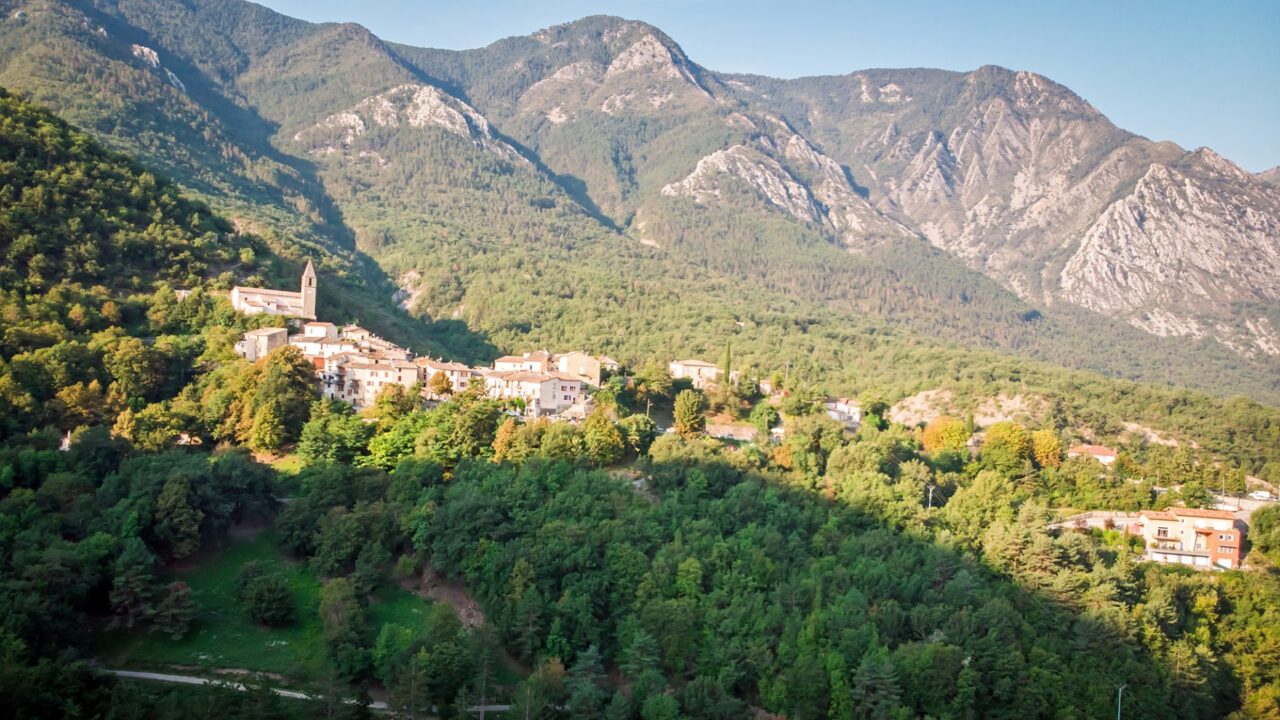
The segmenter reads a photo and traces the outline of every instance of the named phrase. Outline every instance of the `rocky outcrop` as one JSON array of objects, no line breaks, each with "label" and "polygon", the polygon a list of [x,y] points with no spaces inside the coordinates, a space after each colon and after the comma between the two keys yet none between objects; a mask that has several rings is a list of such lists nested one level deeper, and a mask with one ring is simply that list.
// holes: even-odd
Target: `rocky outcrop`
[{"label": "rocky outcrop", "polygon": [[[1104,314],[1121,317],[1155,335],[1212,336],[1243,352],[1278,353],[1280,338],[1258,306],[1280,302],[1280,192],[1258,187],[1249,175],[1207,149],[1200,149],[1181,167],[1155,163],[1128,193],[1110,205],[1087,230],[1061,274],[1061,298]],[[1251,304],[1256,308],[1238,310],[1240,326],[1232,322],[1233,308]]]},{"label": "rocky outcrop", "polygon": [[669,184],[662,188],[662,194],[675,197],[684,196],[692,198],[703,205],[722,196],[723,190],[721,183],[728,178],[738,181],[756,193],[766,202],[801,221],[815,223],[821,220],[819,209],[807,188],[790,175],[776,160],[747,145],[736,145],[725,150],[718,151],[699,160],[693,172],[681,181]]},{"label": "rocky outcrop", "polygon": [[417,84],[405,84],[366,99],[349,109],[329,116],[314,126],[296,134],[293,140],[306,146],[312,155],[351,154],[358,140],[372,128],[437,128],[469,140],[477,147],[493,153],[509,161],[528,165],[528,161],[513,146],[496,136],[484,116],[466,103],[433,86]]}]

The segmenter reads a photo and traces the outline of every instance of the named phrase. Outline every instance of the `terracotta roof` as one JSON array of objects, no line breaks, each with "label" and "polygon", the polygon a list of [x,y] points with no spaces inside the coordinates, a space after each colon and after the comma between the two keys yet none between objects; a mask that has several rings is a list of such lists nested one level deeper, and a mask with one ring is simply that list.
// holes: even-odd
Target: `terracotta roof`
[{"label": "terracotta roof", "polygon": [[333,323],[321,321],[314,321],[305,323],[304,327],[336,327]]},{"label": "terracotta roof", "polygon": [[1140,517],[1147,519],[1172,521],[1177,519],[1177,517],[1171,513],[1163,511],[1146,510],[1139,513]]},{"label": "terracotta roof", "polygon": [[1165,511],[1177,516],[1214,519],[1234,520],[1234,514],[1226,511],[1190,508],[1178,507],[1170,507]]},{"label": "terracotta roof", "polygon": [[280,290],[242,286],[236,286],[233,290],[238,291],[242,294],[251,295],[259,295],[284,297],[301,300],[301,293],[294,291]]},{"label": "terracotta roof", "polygon": [[675,364],[688,366],[705,367],[718,367],[714,364],[699,360],[679,360],[672,363]]},{"label": "terracotta roof", "polygon": [[541,384],[556,379],[551,376],[540,373],[525,371],[495,371],[487,376],[509,382],[528,382]]},{"label": "terracotta roof", "polygon": [[1105,446],[1088,444],[1081,444],[1073,446],[1068,450],[1068,454],[1088,454],[1094,456],[1116,456],[1118,452]]}]

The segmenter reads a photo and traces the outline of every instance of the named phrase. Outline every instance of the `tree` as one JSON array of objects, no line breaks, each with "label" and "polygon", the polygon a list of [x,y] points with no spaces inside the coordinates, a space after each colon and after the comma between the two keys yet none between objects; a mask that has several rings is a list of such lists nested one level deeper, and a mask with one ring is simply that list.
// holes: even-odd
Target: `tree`
[{"label": "tree", "polygon": [[963,421],[950,416],[943,415],[935,418],[927,424],[922,433],[921,442],[925,451],[931,453],[956,452],[962,452],[966,449],[969,433]]},{"label": "tree", "polygon": [[646,415],[636,414],[625,417],[619,422],[618,426],[629,451],[636,456],[642,456],[647,453],[650,446],[656,437],[657,429],[656,423]]},{"label": "tree", "polygon": [[252,424],[248,439],[248,443],[253,449],[261,451],[272,451],[280,449],[286,439],[285,423],[280,404],[273,402],[268,402],[260,407],[254,415]]},{"label": "tree", "polygon": [[328,462],[348,464],[364,453],[375,428],[354,414],[350,407],[341,401],[321,400],[312,405],[311,418],[303,427],[297,447],[298,453],[302,458],[311,462]]},{"label": "tree", "polygon": [[603,409],[597,409],[584,421],[582,434],[587,456],[595,465],[602,466],[612,465],[621,459],[625,448],[622,436],[617,427]]},{"label": "tree", "polygon": [[1062,443],[1057,433],[1050,429],[1045,428],[1031,432],[1031,456],[1037,466],[1042,468],[1057,467],[1062,464]]},{"label": "tree", "polygon": [[454,391],[453,384],[444,372],[437,372],[429,379],[427,388],[431,395],[437,398],[444,398],[452,395]]},{"label": "tree", "polygon": [[601,718],[606,696],[604,684],[606,678],[600,653],[595,645],[591,645],[579,655],[577,660],[569,671],[565,684],[568,695],[566,707],[571,718],[585,720]]},{"label": "tree", "polygon": [[1031,456],[1031,437],[1024,427],[1011,421],[997,422],[988,429],[979,454],[984,462],[1002,472],[1009,473],[1017,472]]},{"label": "tree", "polygon": [[151,615],[152,626],[149,630],[162,632],[175,639],[180,639],[186,634],[195,618],[196,609],[191,596],[191,589],[186,583],[175,581],[169,585],[164,595],[156,605]]},{"label": "tree", "polygon": [[364,646],[363,634],[365,621],[363,609],[357,599],[354,584],[348,578],[333,578],[322,587],[319,610],[330,664],[339,677],[347,679],[353,678],[365,670],[368,665],[368,654]]},{"label": "tree", "polygon": [[406,387],[397,383],[393,383],[382,388],[378,393],[372,406],[365,411],[365,416],[377,420],[378,429],[384,429],[388,428],[400,419],[408,415],[420,406],[421,385],[416,383],[411,386]]},{"label": "tree", "polygon": [[147,398],[159,383],[157,360],[152,350],[136,338],[124,337],[109,345],[103,357],[103,366],[128,398]]},{"label": "tree", "polygon": [[674,387],[674,383],[667,369],[659,364],[650,362],[637,372],[634,378],[635,382],[635,397],[639,403],[660,402],[670,398]]},{"label": "tree", "polygon": [[245,588],[241,598],[242,606],[251,619],[261,624],[273,627],[284,627],[293,623],[296,610],[291,590],[284,578],[277,574],[264,574],[252,579]]},{"label": "tree", "polygon": [[520,425],[514,417],[507,417],[497,429],[493,445],[493,462],[501,462],[510,459],[517,459],[510,457],[514,438]]},{"label": "tree", "polygon": [[705,430],[704,403],[702,395],[694,390],[684,390],[677,395],[674,408],[674,423],[675,431],[680,435],[687,438],[697,436]]},{"label": "tree", "polygon": [[140,538],[133,536],[125,540],[121,554],[115,561],[112,585],[109,597],[113,614],[113,624],[131,628],[140,623],[150,615],[155,589],[154,556]]},{"label": "tree", "polygon": [[190,481],[185,477],[171,477],[164,485],[157,499],[157,511],[156,534],[167,544],[169,557],[173,559],[182,559],[188,557],[200,548],[201,526],[204,514],[190,505],[191,491]]},{"label": "tree", "polygon": [[887,414],[890,407],[889,403],[881,393],[875,390],[868,390],[861,395],[859,402],[864,414],[863,423],[882,428],[886,424]]},{"label": "tree", "polygon": [[780,419],[780,415],[777,409],[770,404],[767,399],[759,402],[752,411],[749,417],[750,422],[755,426],[759,433],[759,437],[763,440],[768,438],[771,430],[776,426]]}]

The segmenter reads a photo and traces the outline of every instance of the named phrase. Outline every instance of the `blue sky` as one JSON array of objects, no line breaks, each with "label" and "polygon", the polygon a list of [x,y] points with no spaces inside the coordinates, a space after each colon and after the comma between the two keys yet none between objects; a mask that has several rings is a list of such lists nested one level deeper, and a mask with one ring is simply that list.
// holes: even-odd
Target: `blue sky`
[{"label": "blue sky", "polygon": [[312,21],[357,21],[385,39],[420,46],[460,49],[482,46],[505,36],[521,35],[591,14],[609,14],[647,21],[671,35],[695,61],[713,70],[756,73],[782,77],[844,73],[872,67],[933,67],[967,71],[988,63],[1039,72],[1075,90],[1120,126],[1156,140],[1172,140],[1190,149],[1206,144],[1253,172],[1280,165],[1280,0],[1203,0],[1199,2],[1130,0],[1057,2],[967,0],[962,2],[908,1],[724,0],[490,0],[483,2],[403,0],[266,0],[262,3],[286,14]]}]

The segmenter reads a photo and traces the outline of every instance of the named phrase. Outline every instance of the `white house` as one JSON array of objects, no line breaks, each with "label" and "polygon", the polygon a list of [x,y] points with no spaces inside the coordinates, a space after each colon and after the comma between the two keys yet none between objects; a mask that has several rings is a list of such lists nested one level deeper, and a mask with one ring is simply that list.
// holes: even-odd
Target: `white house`
[{"label": "white house", "polygon": [[501,372],[507,372],[520,371],[544,374],[556,370],[555,357],[549,351],[540,350],[520,355],[511,355],[501,357],[494,361],[493,370]]},{"label": "white house", "polygon": [[498,399],[522,398],[525,403],[527,414],[534,416],[556,414],[580,401],[584,393],[584,384],[581,379],[556,373],[550,374],[531,372],[521,370],[509,371],[494,370],[483,375],[488,396]]},{"label": "white house", "polygon": [[853,430],[857,429],[861,423],[862,413],[860,405],[855,401],[845,398],[827,398],[824,402],[824,408],[828,417],[844,424],[848,429]]},{"label": "white house", "polygon": [[312,262],[308,261],[302,276],[299,292],[238,286],[231,288],[230,299],[234,309],[245,314],[265,314],[316,319],[315,309],[317,286],[316,274]]},{"label": "white house", "polygon": [[721,369],[713,364],[698,360],[678,360],[670,363],[669,371],[673,378],[678,380],[686,378],[690,380],[694,388],[702,390],[715,383],[721,375]]},{"label": "white house", "polygon": [[1080,457],[1090,457],[1105,465],[1109,465],[1115,462],[1117,458],[1117,452],[1109,447],[1098,445],[1082,444],[1073,446],[1069,448],[1067,454],[1069,458]]},{"label": "white house", "polygon": [[246,332],[235,345],[235,351],[247,360],[253,362],[269,354],[272,350],[284,346],[287,342],[288,337],[286,329],[273,327],[256,329]]}]

